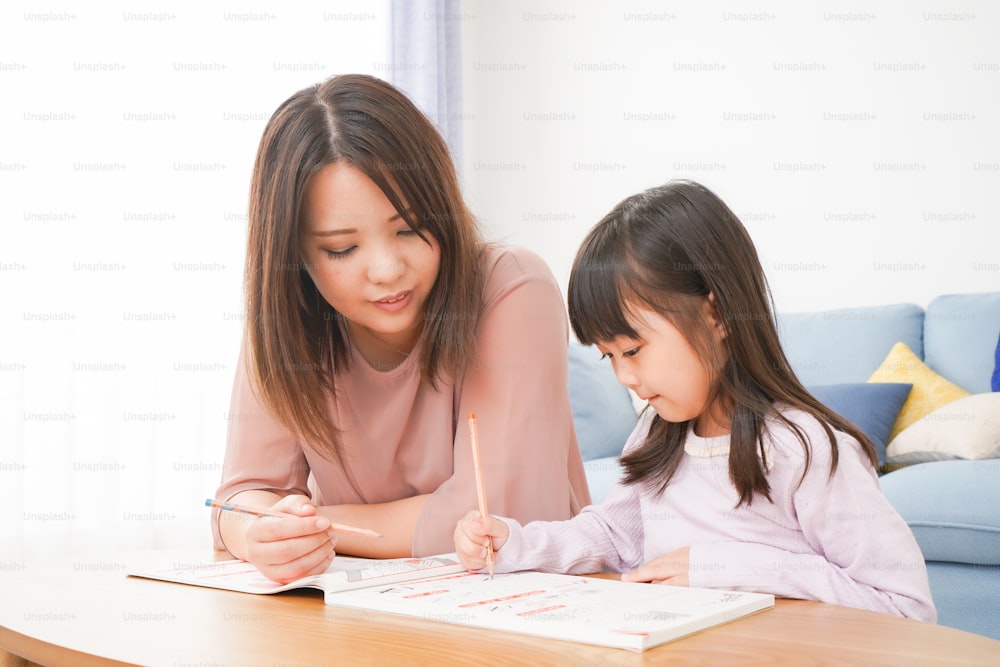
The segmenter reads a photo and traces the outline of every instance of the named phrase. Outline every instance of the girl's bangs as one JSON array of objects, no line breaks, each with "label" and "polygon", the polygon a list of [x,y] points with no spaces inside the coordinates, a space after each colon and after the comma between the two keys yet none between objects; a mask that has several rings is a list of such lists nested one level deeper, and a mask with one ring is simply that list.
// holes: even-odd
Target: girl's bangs
[{"label": "girl's bangs", "polygon": [[583,254],[575,269],[568,290],[568,304],[572,327],[579,342],[586,345],[613,340],[619,336],[634,338],[638,335],[630,321],[629,304],[637,301],[638,296],[628,284],[635,284],[635,275],[626,259],[612,256],[594,262],[593,252]]}]

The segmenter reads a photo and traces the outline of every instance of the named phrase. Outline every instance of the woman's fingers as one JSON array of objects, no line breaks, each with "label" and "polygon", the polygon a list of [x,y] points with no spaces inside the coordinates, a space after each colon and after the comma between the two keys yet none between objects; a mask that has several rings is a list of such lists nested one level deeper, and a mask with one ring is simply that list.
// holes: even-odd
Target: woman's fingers
[{"label": "woman's fingers", "polygon": [[300,494],[293,494],[284,497],[270,508],[272,510],[304,516],[311,516],[316,514],[316,507],[308,497]]},{"label": "woman's fingers", "polygon": [[251,560],[266,577],[283,583],[325,570],[335,555],[335,539],[324,533],[269,542],[247,543],[251,550]]},{"label": "woman's fingers", "polygon": [[248,559],[268,578],[283,583],[325,570],[333,558],[337,539],[328,519],[315,514],[315,507],[303,496],[284,498],[270,508],[276,511],[302,514],[298,517],[258,517],[246,531]]},{"label": "woman's fingers", "polygon": [[273,542],[312,535],[333,534],[330,521],[326,517],[318,516],[307,516],[298,518],[286,518],[262,517],[256,520],[254,525],[247,531],[253,531],[254,538],[263,542]]},{"label": "woman's fingers", "polygon": [[278,582],[285,583],[307,576],[321,573],[327,569],[335,557],[334,545],[329,540],[311,551],[305,552],[289,561],[278,563],[273,563],[258,567],[265,576]]}]

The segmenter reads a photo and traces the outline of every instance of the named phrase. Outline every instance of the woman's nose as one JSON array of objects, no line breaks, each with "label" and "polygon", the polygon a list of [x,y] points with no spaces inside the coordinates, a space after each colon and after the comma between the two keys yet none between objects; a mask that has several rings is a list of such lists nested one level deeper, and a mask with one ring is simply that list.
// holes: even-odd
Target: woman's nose
[{"label": "woman's nose", "polygon": [[376,283],[391,283],[400,277],[403,273],[405,269],[405,263],[399,254],[389,249],[386,249],[373,256],[368,268],[368,277],[371,282]]}]

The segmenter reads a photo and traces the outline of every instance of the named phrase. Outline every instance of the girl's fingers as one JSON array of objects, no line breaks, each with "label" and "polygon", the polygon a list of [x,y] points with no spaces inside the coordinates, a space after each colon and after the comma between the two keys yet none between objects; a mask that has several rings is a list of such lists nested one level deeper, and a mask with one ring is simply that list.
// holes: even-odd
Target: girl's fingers
[{"label": "girl's fingers", "polygon": [[482,534],[477,534],[476,528],[479,523],[479,515],[477,510],[466,515],[457,525],[454,538],[457,554],[461,563],[468,569],[473,571],[483,569],[486,565],[486,550],[484,545],[488,537]]}]

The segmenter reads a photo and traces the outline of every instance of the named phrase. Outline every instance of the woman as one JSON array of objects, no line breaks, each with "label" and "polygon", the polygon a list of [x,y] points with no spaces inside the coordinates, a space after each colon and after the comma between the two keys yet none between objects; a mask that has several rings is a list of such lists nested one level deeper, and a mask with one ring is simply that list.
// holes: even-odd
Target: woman
[{"label": "woman", "polygon": [[[570,518],[589,500],[567,392],[567,321],[559,287],[545,263],[525,249],[485,245],[463,200],[447,147],[434,127],[403,93],[373,77],[344,74],[298,92],[279,107],[264,130],[252,177],[245,281],[247,321],[244,344],[234,386],[225,466],[217,498],[297,514],[301,518],[251,519],[236,513],[212,514],[216,546],[254,563],[266,576],[282,582],[324,570],[337,550],[362,557],[398,557],[451,551],[453,529],[476,492],[466,416],[476,412],[488,507],[523,520]],[[330,521],[367,527],[384,535],[379,539],[333,531]]]}]

